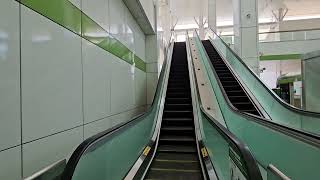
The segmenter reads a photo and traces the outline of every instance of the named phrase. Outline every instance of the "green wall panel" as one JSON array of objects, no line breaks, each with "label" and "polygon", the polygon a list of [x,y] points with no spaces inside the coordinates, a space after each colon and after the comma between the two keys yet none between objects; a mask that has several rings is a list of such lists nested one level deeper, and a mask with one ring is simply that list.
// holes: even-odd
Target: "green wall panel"
[{"label": "green wall panel", "polygon": [[19,2],[53,21],[75,33],[94,44],[116,56],[130,64],[135,64],[135,67],[145,72],[146,72],[146,66],[145,62],[123,44],[104,29],[97,23],[75,6],[67,0],[21,0]]},{"label": "green wall panel", "polygon": [[134,55],[134,59],[135,65],[136,67],[143,71],[146,71],[146,64],[143,60],[138,57],[139,56]]},{"label": "green wall panel", "polygon": [[262,61],[273,60],[292,60],[301,59],[301,54],[282,54],[280,55],[266,55],[260,56],[260,60]]},{"label": "green wall panel", "polygon": [[97,45],[105,50],[108,50],[109,40],[109,38],[110,34],[101,27],[98,24],[85,14],[82,14],[82,34],[81,32],[82,37],[91,42]]}]

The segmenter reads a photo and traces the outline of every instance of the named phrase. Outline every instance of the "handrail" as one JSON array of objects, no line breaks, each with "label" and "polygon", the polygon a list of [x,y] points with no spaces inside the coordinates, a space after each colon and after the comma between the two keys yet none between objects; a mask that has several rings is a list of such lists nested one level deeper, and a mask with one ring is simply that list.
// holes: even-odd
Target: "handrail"
[{"label": "handrail", "polygon": [[[320,137],[319,135],[310,133],[296,129],[279,124],[271,121],[265,118],[251,114],[241,112],[233,106],[227,95],[217,74],[214,70],[213,72],[214,76],[226,102],[227,102],[228,108],[234,112],[242,116],[249,118],[249,119],[282,133],[290,136],[317,147],[320,147]],[[209,63],[211,69],[213,70],[214,68],[212,64],[213,63]],[[200,43],[203,49],[204,49],[203,45],[204,44]],[[196,31],[195,32],[199,39],[200,39]],[[209,59],[208,55],[206,54],[207,58]]]},{"label": "handrail", "polygon": [[[250,180],[262,180],[262,177],[259,169],[255,160],[248,147],[248,146],[243,143],[233,134],[225,127],[215,119],[209,114],[208,114],[203,106],[201,101],[199,88],[197,84],[197,78],[195,77],[195,73],[193,73],[194,77],[193,78],[195,82],[196,92],[200,106],[201,111],[202,111],[206,118],[211,119],[210,124],[214,126],[218,131],[228,142],[234,149],[238,150],[241,157],[244,161],[246,167],[248,171],[248,176]],[[191,70],[194,71],[194,69]]]},{"label": "handrail", "polygon": [[273,165],[271,164],[269,164],[267,168],[274,174],[280,178],[282,180],[292,180],[288,177],[282,172]]},{"label": "handrail", "polygon": [[[151,112],[152,108],[155,104],[155,99],[157,98],[154,98],[152,103],[151,105],[146,112],[141,114],[126,122],[122,123],[119,124],[111,128],[96,134],[88,138],[80,144],[72,154],[70,158],[67,163],[66,167],[62,175],[62,179],[65,180],[71,180],[77,165],[82,156],[91,145],[96,143],[100,141],[102,139],[104,139],[110,136],[115,133],[125,129],[131,127],[136,123],[141,121],[142,117],[146,116]],[[159,79],[154,96],[158,94],[161,89],[160,80],[163,79],[165,70],[167,65],[167,59],[165,59],[163,63],[163,67],[162,67]],[[173,36],[173,32],[170,35]],[[170,38],[171,41],[171,36]]]},{"label": "handrail", "polygon": [[320,119],[320,113],[310,111],[306,111],[301,109],[299,109],[287,103],[276,95],[272,90],[270,90],[266,84],[260,80],[260,79],[257,75],[257,74],[253,72],[251,68],[248,67],[246,63],[243,62],[242,58],[241,58],[225,43],[217,33],[210,28],[207,29],[210,29],[221,41],[229,50],[234,56],[236,56],[240,63],[244,65],[247,70],[253,75],[258,82],[262,84],[269,93],[282,105],[288,109],[294,111],[298,113],[305,114],[307,114],[311,116],[316,117]]},{"label": "handrail", "polygon": [[44,176],[48,177],[47,174],[51,170],[59,168],[63,169],[65,167],[66,163],[66,159],[62,159],[60,160],[55,162],[47,166],[39,171],[38,171],[30,176],[24,179],[25,180],[32,180],[41,179],[42,176]]}]

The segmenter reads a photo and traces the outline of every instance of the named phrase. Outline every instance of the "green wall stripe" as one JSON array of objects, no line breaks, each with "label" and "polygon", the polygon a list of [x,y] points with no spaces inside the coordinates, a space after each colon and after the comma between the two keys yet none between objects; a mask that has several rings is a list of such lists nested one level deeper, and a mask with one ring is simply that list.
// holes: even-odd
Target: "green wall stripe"
[{"label": "green wall stripe", "polygon": [[146,63],[141,59],[137,56],[135,54],[134,58],[135,66],[139,68],[140,70],[145,71],[146,71]]},{"label": "green wall stripe", "polygon": [[292,60],[301,59],[301,54],[282,54],[280,55],[266,55],[260,56],[260,60],[262,61],[273,60]]},{"label": "green wall stripe", "polygon": [[146,63],[123,44],[104,29],[97,23],[75,6],[67,0],[21,0],[17,2],[19,2],[31,9],[37,12],[51,20],[56,23],[64,27],[77,34],[83,38],[89,41],[114,55],[130,64],[134,64],[136,68],[146,72]]}]

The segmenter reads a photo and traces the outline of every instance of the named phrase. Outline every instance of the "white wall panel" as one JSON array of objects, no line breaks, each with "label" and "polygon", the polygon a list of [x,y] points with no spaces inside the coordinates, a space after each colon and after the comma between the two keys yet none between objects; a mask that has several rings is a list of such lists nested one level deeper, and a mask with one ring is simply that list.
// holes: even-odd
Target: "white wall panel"
[{"label": "white wall panel", "polygon": [[[45,17],[24,6],[21,6],[21,74],[22,103],[20,101],[20,75],[19,6],[16,1],[4,0],[0,2],[0,131],[0,179],[21,179],[21,174],[26,177],[51,164],[69,155],[83,140],[97,133],[129,120],[146,110],[147,92],[147,74],[115,56],[85,40]],[[113,35],[145,61],[145,36],[125,5],[121,0],[68,0],[80,9],[82,7],[85,13]],[[156,85],[157,73],[149,79],[150,88]],[[21,142],[21,129],[23,145],[19,146]],[[18,146],[10,149],[2,150],[13,146]],[[22,126],[21,124],[20,113],[22,113]]]},{"label": "white wall panel", "polygon": [[135,72],[135,102],[136,106],[141,106],[146,104],[146,93],[147,84],[146,77],[146,73],[138,69],[136,69]]},{"label": "white wall panel", "polygon": [[38,140],[23,145],[23,176],[26,177],[31,175],[37,171],[55,162],[64,158],[70,154],[76,147],[78,145],[82,142],[83,131],[83,127],[79,127],[74,129]]},{"label": "white wall panel", "polygon": [[125,7],[126,16],[125,20],[126,18],[126,42],[125,42],[127,47],[132,51],[135,52],[135,34],[137,33],[135,29],[135,20],[129,11],[127,7]]},{"label": "white wall panel", "polygon": [[[82,0],[82,8],[83,12],[96,22],[102,27],[106,30],[109,31],[109,15],[108,4],[109,0]],[[112,17],[113,19],[113,16]]]},{"label": "white wall panel", "polygon": [[[8,148],[19,144],[21,135],[20,134],[21,129],[20,118],[20,60],[19,37],[19,6],[16,1],[8,0],[2,0],[0,3],[0,123],[0,150]],[[10,20],[7,20],[9,16]]]},{"label": "white wall panel", "polygon": [[135,51],[138,56],[143,60],[145,61],[145,47],[146,49],[145,42],[145,36],[139,25],[135,22],[135,26],[134,30],[135,34],[134,33],[135,37]]},{"label": "white wall panel", "polygon": [[81,41],[80,37],[61,27],[44,17],[21,5],[21,14],[22,18],[21,31],[22,35],[21,39],[22,75],[22,115],[23,141],[25,142],[54,133],[77,126],[82,124],[82,85],[81,45]]},{"label": "white wall panel", "polygon": [[111,112],[112,114],[122,112],[133,108],[135,103],[134,104],[135,99],[134,94],[135,93],[134,88],[134,68],[129,64],[113,56],[112,59],[112,66],[111,73],[112,71],[111,80]]},{"label": "white wall panel", "polygon": [[116,114],[107,118],[97,121],[91,123],[84,126],[84,137],[85,139],[90,137],[98,133],[113,127],[123,122],[129,121],[131,119],[137,115],[144,112],[145,111],[145,107],[139,107],[132,110],[127,111],[119,114]]},{"label": "white wall panel", "polygon": [[111,89],[110,85],[111,77],[110,79],[111,71],[111,66],[112,64],[110,60],[112,55],[95,45],[83,39],[82,51],[83,55],[83,81],[84,105],[84,109],[85,123],[88,122],[103,118],[109,115],[110,111],[110,97]]},{"label": "white wall panel", "polygon": [[0,179],[3,180],[20,180],[21,178],[21,147],[19,146],[14,148],[13,148],[0,152]]},{"label": "white wall panel", "polygon": [[158,73],[147,73],[147,104],[151,104],[153,100],[157,85],[158,79]]},{"label": "white wall panel", "polygon": [[125,17],[126,15],[125,10],[126,6],[124,4],[122,0],[109,0],[109,12],[110,16],[109,20],[110,24],[110,33],[119,40],[123,42],[125,42],[126,35],[125,34],[126,28],[125,21]]}]

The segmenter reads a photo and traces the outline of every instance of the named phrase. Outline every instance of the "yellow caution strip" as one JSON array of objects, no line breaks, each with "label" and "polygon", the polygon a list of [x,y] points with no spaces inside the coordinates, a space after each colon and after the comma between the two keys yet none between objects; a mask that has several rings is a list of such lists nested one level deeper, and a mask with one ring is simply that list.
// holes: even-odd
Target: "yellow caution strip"
[{"label": "yellow caution strip", "polygon": [[208,156],[208,153],[205,147],[203,147],[202,149],[201,147],[201,151],[203,158],[204,158]]},{"label": "yellow caution strip", "polygon": [[147,156],[148,154],[151,149],[152,148],[148,146],[144,149],[143,154],[143,155]]}]

